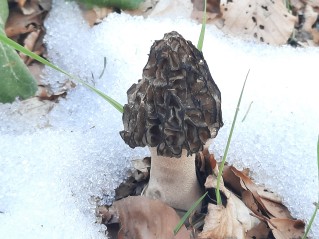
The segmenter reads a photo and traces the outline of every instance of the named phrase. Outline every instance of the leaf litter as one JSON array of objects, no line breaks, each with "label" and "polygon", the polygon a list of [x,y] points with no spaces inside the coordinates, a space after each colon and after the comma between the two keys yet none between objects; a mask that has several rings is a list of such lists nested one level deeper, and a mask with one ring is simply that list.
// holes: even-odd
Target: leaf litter
[{"label": "leaf litter", "polygon": [[275,193],[268,190],[263,186],[255,184],[249,176],[249,170],[245,169],[241,171],[232,166],[226,165],[223,174],[222,184],[220,188],[223,196],[223,205],[216,205],[214,192],[217,184],[218,164],[213,155],[207,149],[196,155],[196,166],[199,183],[204,182],[199,179],[204,178],[205,187],[208,192],[208,196],[203,202],[201,212],[195,212],[191,215],[183,228],[182,232],[177,233],[176,237],[170,234],[179,221],[179,217],[171,207],[157,200],[152,200],[140,195],[149,178],[150,164],[151,159],[147,157],[133,162],[134,167],[129,178],[116,189],[116,201],[110,206],[97,206],[97,217],[101,223],[106,225],[114,231],[114,227],[109,225],[117,224],[115,235],[119,238],[188,238],[210,239],[234,238],[239,239],[254,238],[258,239],[267,238],[283,239],[300,238],[304,234],[305,225],[303,221],[294,219],[290,214],[288,209],[283,205],[281,200]]},{"label": "leaf litter", "polygon": [[[259,0],[255,1],[249,0],[242,1],[238,0],[231,1],[219,0],[207,0],[207,17],[208,23],[214,24],[226,33],[234,36],[266,43],[280,45],[288,43],[297,46],[315,46],[319,44],[319,6],[318,1],[313,1],[291,0],[289,6],[285,6],[281,1],[275,1]],[[43,42],[43,37],[45,33],[43,22],[51,7],[51,0],[10,0],[10,13],[5,30],[8,36],[37,54],[46,57],[46,52]],[[178,0],[162,1],[154,0],[145,0],[140,4],[138,9],[134,10],[124,10],[112,8],[100,7],[95,7],[88,9],[81,5],[83,15],[91,27],[98,24],[112,12],[123,12],[133,15],[141,15],[145,17],[159,17],[173,11],[178,15],[202,20],[203,6],[203,0],[191,0],[187,5],[184,1]],[[65,85],[63,92],[53,93],[50,89],[50,85],[44,85],[38,75],[34,75],[38,82],[39,90],[37,94],[41,99],[47,99],[54,100],[60,96],[65,96],[68,89],[73,88],[71,84]],[[30,66],[39,64],[21,53],[21,57],[26,65]],[[184,3],[186,8],[193,7],[191,17],[183,12],[180,6]],[[40,71],[32,71],[36,74]],[[32,67],[40,69],[38,66]]]},{"label": "leaf litter", "polygon": [[[290,44],[294,46],[317,46],[319,43],[319,20],[318,16],[319,10],[318,1],[313,1],[291,0],[287,6],[283,1],[255,0],[235,0],[231,1],[225,0],[207,0],[207,23],[215,25],[226,34],[245,39],[273,45],[277,45]],[[162,17],[168,15],[173,12],[179,16],[190,17],[201,22],[202,18],[204,5],[202,0],[180,1],[182,0],[145,0],[140,5],[138,9],[132,11],[109,8],[101,8],[85,9],[83,14],[91,26],[98,24],[111,13],[115,11],[120,13],[123,12],[133,15],[137,15],[145,17]],[[192,4],[193,9],[189,15],[186,13]],[[184,4],[184,9],[180,7]]]},{"label": "leaf litter", "polygon": [[[208,23],[216,25],[221,31],[232,36],[273,45],[281,45],[289,43],[294,46],[317,46],[319,43],[319,24],[318,11],[319,13],[318,1],[308,1],[296,0],[288,1],[289,5],[285,6],[283,1],[255,0],[235,0],[231,1],[207,0],[207,6],[215,6],[207,9],[207,19]],[[192,18],[196,19],[201,22],[203,11],[202,0],[193,0],[194,4],[193,9]]]}]

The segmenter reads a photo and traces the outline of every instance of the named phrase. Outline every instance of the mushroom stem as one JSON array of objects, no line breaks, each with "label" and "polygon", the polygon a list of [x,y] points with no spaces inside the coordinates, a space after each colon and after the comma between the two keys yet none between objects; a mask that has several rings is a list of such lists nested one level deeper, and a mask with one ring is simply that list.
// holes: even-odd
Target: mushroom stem
[{"label": "mushroom stem", "polygon": [[195,161],[195,153],[191,156],[187,156],[187,151],[184,149],[180,158],[174,158],[162,156],[158,156],[156,147],[149,147],[151,154],[151,167],[149,184],[144,194],[149,198],[158,199],[166,203],[175,209],[187,211],[192,205],[203,193],[200,187],[196,176]]}]

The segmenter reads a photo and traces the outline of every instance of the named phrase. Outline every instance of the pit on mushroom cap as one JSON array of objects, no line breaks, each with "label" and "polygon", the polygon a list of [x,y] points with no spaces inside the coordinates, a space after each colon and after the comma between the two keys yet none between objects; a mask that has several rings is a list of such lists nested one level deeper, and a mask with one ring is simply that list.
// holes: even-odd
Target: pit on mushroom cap
[{"label": "pit on mushroom cap", "polygon": [[[192,194],[200,194],[200,190],[190,188],[183,185],[183,181],[175,180],[175,178],[191,178],[189,183],[191,188],[198,187],[195,172],[194,154],[201,151],[207,140],[216,136],[220,127],[222,127],[221,94],[210,73],[208,66],[201,53],[190,41],[186,41],[179,33],[174,31],[164,35],[162,40],[155,41],[151,48],[148,61],[143,70],[143,77],[137,84],[133,84],[127,92],[128,102],[124,107],[123,120],[124,130],[119,133],[123,139],[131,148],[148,146],[156,149],[151,149],[152,159],[150,182],[146,191],[147,196],[160,198],[181,209],[178,205],[178,201],[184,200]],[[180,158],[183,154],[189,156],[193,155],[186,171],[182,168],[175,170],[170,179],[166,174],[170,157]],[[191,191],[180,195],[169,195],[176,187]],[[165,160],[164,165],[158,162],[153,163],[157,160]],[[163,171],[154,166],[158,164],[162,167]],[[186,174],[180,177],[175,174],[182,173]],[[179,196],[184,198],[173,199]]]}]

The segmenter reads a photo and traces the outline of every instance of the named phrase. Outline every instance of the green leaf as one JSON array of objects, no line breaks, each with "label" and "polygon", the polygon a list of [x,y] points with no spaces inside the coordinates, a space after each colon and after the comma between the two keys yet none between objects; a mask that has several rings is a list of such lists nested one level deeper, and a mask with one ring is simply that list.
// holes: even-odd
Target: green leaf
[{"label": "green leaf", "polygon": [[[2,42],[0,42],[0,102],[5,103],[9,103],[14,101],[18,97],[21,99],[25,99],[31,97],[36,93],[37,89],[37,84],[35,80],[24,63],[23,62],[18,55],[15,50],[10,47]],[[0,37],[6,37],[5,34],[4,28],[8,15],[8,5],[7,0],[0,0]]]},{"label": "green leaf", "polygon": [[7,20],[9,13],[8,4],[7,0],[0,0],[0,29],[3,30],[4,30],[5,24]]},{"label": "green leaf", "polygon": [[93,7],[94,5],[104,7],[113,7],[125,10],[133,10],[138,8],[141,2],[143,2],[143,0],[77,0],[80,2],[84,4],[89,7]]}]

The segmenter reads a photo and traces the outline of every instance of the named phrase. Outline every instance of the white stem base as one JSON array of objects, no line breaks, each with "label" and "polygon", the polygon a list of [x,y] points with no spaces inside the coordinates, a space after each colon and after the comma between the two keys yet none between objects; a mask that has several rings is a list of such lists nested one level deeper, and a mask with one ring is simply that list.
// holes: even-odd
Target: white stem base
[{"label": "white stem base", "polygon": [[199,186],[196,175],[195,164],[195,155],[187,157],[187,153],[185,149],[180,158],[174,158],[159,156],[157,155],[156,148],[150,148],[151,156],[151,167],[149,184],[144,194],[149,198],[158,199],[166,203],[176,209],[188,211],[187,210],[192,206],[195,201],[201,197],[203,193]]}]

